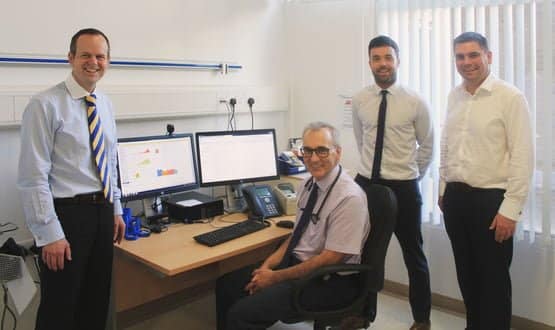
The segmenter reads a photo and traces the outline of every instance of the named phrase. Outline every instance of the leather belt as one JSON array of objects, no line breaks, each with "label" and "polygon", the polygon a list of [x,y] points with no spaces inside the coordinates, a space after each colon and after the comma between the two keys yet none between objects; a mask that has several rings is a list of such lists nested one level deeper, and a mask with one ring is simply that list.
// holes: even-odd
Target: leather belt
[{"label": "leather belt", "polygon": [[505,192],[505,189],[499,188],[484,188],[474,187],[467,184],[463,182],[448,182],[446,187],[454,191],[463,192],[467,193],[470,192],[481,192],[496,191]]},{"label": "leather belt", "polygon": [[465,192],[469,192],[476,191],[480,188],[475,188],[463,182],[448,182],[447,185],[450,189],[452,189],[456,191]]},{"label": "leather belt", "polygon": [[108,203],[104,196],[103,192],[94,192],[92,193],[84,194],[80,194],[73,197],[57,198],[54,199],[54,202],[60,204],[101,204]]}]

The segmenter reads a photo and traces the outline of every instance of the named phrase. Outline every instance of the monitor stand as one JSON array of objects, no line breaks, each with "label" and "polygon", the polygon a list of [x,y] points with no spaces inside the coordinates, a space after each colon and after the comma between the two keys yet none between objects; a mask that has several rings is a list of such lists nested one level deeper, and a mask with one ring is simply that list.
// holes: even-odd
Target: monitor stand
[{"label": "monitor stand", "polygon": [[239,213],[247,211],[247,205],[241,190],[242,186],[240,183],[236,185],[226,185],[226,203],[227,207],[225,209],[225,213]]},{"label": "monitor stand", "polygon": [[[161,200],[160,201],[158,197],[153,197],[155,198],[146,198],[142,200],[144,215],[145,213],[145,219],[148,221],[154,219],[159,219],[166,216],[165,211],[164,213],[163,206]],[[156,205],[155,209],[151,206]]]}]

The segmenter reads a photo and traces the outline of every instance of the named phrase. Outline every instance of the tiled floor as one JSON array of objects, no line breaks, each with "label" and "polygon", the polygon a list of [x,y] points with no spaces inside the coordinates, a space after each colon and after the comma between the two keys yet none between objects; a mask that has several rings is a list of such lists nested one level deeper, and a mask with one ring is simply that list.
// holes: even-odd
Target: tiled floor
[{"label": "tiled floor", "polygon": [[[183,329],[190,330],[210,330],[215,328],[214,295],[209,295],[192,303],[182,306],[127,328],[124,330],[179,330]],[[369,329],[390,330],[408,330],[412,322],[409,305],[406,298],[387,294],[379,294],[378,315],[376,320]],[[431,319],[433,330],[464,330],[465,321],[462,316],[451,312],[433,309]],[[31,304],[18,319],[17,330],[29,330],[34,328],[34,321],[40,296],[36,294]],[[269,329],[274,330],[312,330],[312,323],[303,323],[288,325],[278,323]],[[13,325],[12,321],[8,316],[5,326],[10,329]]]},{"label": "tiled floor", "polygon": [[[124,330],[169,330],[176,329],[199,330],[206,330],[215,329],[214,302],[214,296],[208,296],[195,302],[168,312],[143,322],[127,328]],[[384,294],[380,294],[378,303],[379,309],[378,315],[376,320],[369,329],[392,330],[407,330],[412,323],[412,319],[408,303],[405,298]],[[433,309],[431,319],[433,330],[451,330],[464,329],[465,323],[464,318],[459,315],[448,312]],[[302,323],[291,325],[287,325],[278,323],[269,329],[274,330],[307,330],[312,329],[311,323]]]}]

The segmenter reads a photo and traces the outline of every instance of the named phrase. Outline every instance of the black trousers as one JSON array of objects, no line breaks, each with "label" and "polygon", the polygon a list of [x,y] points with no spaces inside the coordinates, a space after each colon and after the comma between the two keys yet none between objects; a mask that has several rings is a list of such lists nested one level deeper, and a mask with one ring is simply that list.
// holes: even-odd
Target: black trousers
[{"label": "black trousers", "polygon": [[[251,265],[225,275],[218,279],[216,285],[216,300],[217,330],[224,330],[266,329],[279,320],[293,320],[298,319],[300,315],[293,309],[292,300],[293,281],[285,281],[264,289],[252,295],[248,295],[244,288],[252,278],[252,271],[260,265]],[[335,275],[327,280],[319,281],[305,291],[301,299],[302,305],[316,309],[334,308],[347,305],[356,295],[359,279],[359,275],[351,275],[343,276]]]},{"label": "black trousers", "polygon": [[[394,233],[400,245],[407,270],[409,279],[409,300],[413,317],[416,322],[428,322],[430,318],[431,304],[431,294],[429,270],[427,260],[423,250],[423,241],[421,229],[421,212],[422,200],[417,180],[385,180],[383,179],[371,180],[359,174],[354,180],[364,189],[373,183],[384,185],[390,187],[396,196],[398,203],[398,214]],[[377,298],[371,297],[370,304],[376,305]]]},{"label": "black trousers", "polygon": [[487,329],[506,330],[510,329],[511,309],[511,283],[509,269],[512,260],[513,248],[513,238],[509,239],[501,243],[497,243],[494,238],[495,231],[489,228],[503,200],[505,191],[501,189],[484,189],[474,188],[462,183],[448,183],[443,198],[443,210],[446,229],[451,242],[456,266],[458,282],[466,307],[467,329],[478,330]]},{"label": "black trousers", "polygon": [[85,329],[96,330],[105,330],[109,302],[113,254],[113,243],[114,221],[113,205],[106,202],[100,203],[76,203],[60,202],[55,199],[55,209],[71,249],[71,261],[66,260],[62,271],[50,271],[40,257],[41,299],[37,315],[36,330],[81,330]]}]

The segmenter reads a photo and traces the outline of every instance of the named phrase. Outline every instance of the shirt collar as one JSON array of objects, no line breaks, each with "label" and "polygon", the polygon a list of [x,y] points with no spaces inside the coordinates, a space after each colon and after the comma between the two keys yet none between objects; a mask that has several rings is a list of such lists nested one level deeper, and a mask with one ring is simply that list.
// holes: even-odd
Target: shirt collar
[{"label": "shirt collar", "polygon": [[[395,95],[399,89],[400,87],[397,81],[395,83],[386,89],[387,90],[389,94]],[[376,84],[374,84],[370,86],[370,90],[377,96],[381,97],[381,95],[380,94],[383,89],[379,86]]]},{"label": "shirt collar", "polygon": [[325,177],[320,180],[316,181],[315,179],[315,182],[320,190],[323,192],[327,191],[332,183],[335,179],[339,171],[339,165],[336,165]]},{"label": "shirt collar", "polygon": [[494,78],[492,74],[490,72],[487,77],[482,83],[479,87],[478,90],[483,90],[489,92],[491,92],[493,88]]},{"label": "shirt collar", "polygon": [[78,99],[83,98],[91,94],[78,84],[72,74],[71,72],[67,78],[66,77],[65,83],[66,87],[68,90],[70,94],[73,99]]},{"label": "shirt collar", "polygon": [[[482,91],[490,94],[494,87],[495,81],[496,80],[492,73],[490,72],[486,78],[477,89],[474,95],[478,94]],[[461,93],[466,95],[466,94],[470,95],[470,94],[466,89],[463,81],[458,87]]]}]

